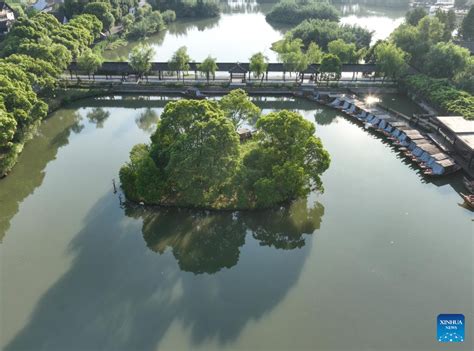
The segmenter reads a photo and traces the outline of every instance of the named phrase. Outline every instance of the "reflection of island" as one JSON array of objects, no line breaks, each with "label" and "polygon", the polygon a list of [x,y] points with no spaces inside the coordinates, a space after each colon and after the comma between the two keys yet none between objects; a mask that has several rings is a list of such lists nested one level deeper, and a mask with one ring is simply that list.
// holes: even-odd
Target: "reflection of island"
[{"label": "reflection of island", "polygon": [[[63,274],[41,297],[24,328],[5,345],[5,351],[32,350],[141,350],[176,349],[178,344],[183,349],[206,349],[208,344],[217,349],[233,346],[244,329],[251,327],[278,307],[298,281],[312,245],[306,245],[296,250],[279,250],[258,244],[253,238],[257,230],[265,230],[269,234],[280,224],[287,228],[289,237],[305,237],[319,227],[323,208],[318,203],[312,211],[303,203],[296,203],[288,209],[270,211],[222,213],[182,210],[127,209],[127,214],[136,218],[124,217],[124,211],[118,207],[116,195],[108,193],[95,204],[84,218],[82,227],[69,245],[69,249],[74,258]],[[218,272],[214,274],[189,274],[204,272]],[[274,238],[281,242],[279,231]],[[167,253],[154,254],[150,249]],[[145,239],[149,248],[145,247],[141,234]],[[264,245],[272,242],[270,235]],[[6,313],[15,310],[7,307]],[[167,345],[161,341],[167,337]]]},{"label": "reflection of island", "polygon": [[225,213],[172,209],[148,209],[132,207],[127,207],[126,212],[129,216],[143,219],[143,235],[148,247],[155,252],[163,254],[169,247],[178,263],[181,270],[196,273],[215,273],[224,268],[230,268],[236,265],[239,259],[240,249],[243,245],[247,234],[251,235],[262,246],[267,246],[287,250],[302,248],[305,244],[305,235],[311,235],[315,230],[319,229],[324,212],[324,208],[319,202],[309,208],[306,200],[302,199],[291,204],[277,209],[263,211],[245,212],[223,212]]}]

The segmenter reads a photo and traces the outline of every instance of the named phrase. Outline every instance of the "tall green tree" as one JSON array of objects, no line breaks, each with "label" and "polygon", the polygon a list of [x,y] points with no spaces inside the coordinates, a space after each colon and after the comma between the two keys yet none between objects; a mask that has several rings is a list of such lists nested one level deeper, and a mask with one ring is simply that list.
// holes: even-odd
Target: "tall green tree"
[{"label": "tall green tree", "polygon": [[326,80],[328,86],[330,79],[334,79],[339,80],[341,76],[342,66],[341,59],[340,61],[339,57],[333,54],[325,54],[322,58],[320,67],[320,71],[322,75]]},{"label": "tall green tree", "polygon": [[389,77],[395,79],[403,75],[406,71],[408,67],[407,62],[406,64],[407,55],[404,51],[399,48],[392,43],[385,42],[378,45],[375,50],[376,63],[379,70],[384,73],[384,78]]},{"label": "tall green tree", "polygon": [[428,13],[423,7],[416,7],[412,9],[411,9],[406,13],[405,18],[406,23],[413,26],[417,26],[420,20],[429,14]]},{"label": "tall green tree", "polygon": [[438,9],[435,14],[435,15],[444,26],[444,32],[443,39],[444,41],[448,41],[451,39],[453,31],[456,29],[457,23],[456,15],[453,9],[451,9],[448,11],[444,11],[440,9]]},{"label": "tall green tree", "polygon": [[294,199],[308,194],[310,190],[314,188],[323,189],[320,175],[329,167],[330,161],[329,154],[324,149],[320,140],[314,136],[315,130],[314,125],[295,112],[282,110],[261,117],[257,122],[259,147],[250,152],[244,159],[244,164],[248,172],[250,186],[254,193],[258,204],[263,207],[271,206],[289,199]]},{"label": "tall green tree", "polygon": [[95,80],[95,74],[99,69],[102,66],[103,60],[102,56],[95,53],[90,49],[89,49],[84,52],[78,57],[77,62],[79,70],[87,74],[90,79],[91,73]]},{"label": "tall green tree", "polygon": [[140,44],[133,48],[129,56],[129,63],[131,67],[137,74],[140,79],[143,75],[147,75],[151,69],[152,65],[151,66],[151,61],[155,53],[153,48],[148,45],[144,44]]},{"label": "tall green tree", "polygon": [[198,67],[199,71],[205,74],[207,82],[209,83],[210,77],[212,75],[214,80],[215,76],[215,72],[217,71],[218,67],[216,63],[216,59],[211,57],[212,56],[208,56]]},{"label": "tall green tree", "polygon": [[343,64],[356,63],[358,58],[357,56],[357,52],[355,44],[351,43],[347,43],[340,39],[336,39],[338,40],[333,41],[328,44],[328,52],[336,56],[340,59]]},{"label": "tall green tree", "polygon": [[463,71],[460,72],[455,76],[454,81],[457,87],[464,90],[468,92],[472,95],[474,95],[474,56],[473,58],[472,55]]},{"label": "tall green tree", "polygon": [[441,42],[431,47],[431,48],[426,57],[426,64],[423,69],[433,77],[444,78],[452,78],[457,74],[463,71],[468,63],[470,56],[470,51],[451,42],[446,43]]},{"label": "tall green tree", "polygon": [[248,95],[244,90],[240,89],[235,89],[230,92],[222,98],[219,102],[220,108],[224,111],[224,115],[232,121],[235,126],[239,126],[242,122],[255,123],[261,115],[261,110],[249,99]]},{"label": "tall green tree", "polygon": [[220,191],[222,186],[232,177],[236,170],[236,163],[239,151],[239,141],[235,128],[230,119],[226,118],[216,102],[204,100],[181,100],[167,104],[152,140],[153,144],[151,154],[158,168],[167,175],[169,189],[175,189],[177,195],[182,202],[191,205],[204,205]]},{"label": "tall green tree", "polygon": [[6,111],[3,101],[0,105],[0,150],[11,147],[13,139],[14,138],[17,126],[17,123],[14,117]]},{"label": "tall green tree", "polygon": [[474,39],[474,5],[472,5],[468,13],[464,18],[462,22],[459,30],[459,34],[462,39],[468,41],[473,41]]},{"label": "tall green tree", "polygon": [[83,13],[90,14],[95,16],[101,21],[103,25],[103,29],[109,31],[113,26],[115,22],[115,19],[111,12],[112,8],[111,4],[107,2],[89,2],[84,8]]},{"label": "tall green tree", "polygon": [[308,60],[308,64],[319,64],[321,61],[323,53],[319,46],[315,43],[311,42],[308,47],[306,54]]},{"label": "tall green tree", "polygon": [[263,55],[264,54],[260,52],[251,56],[249,64],[249,68],[256,78],[262,77],[261,78],[263,82],[264,75],[267,70],[268,66],[268,59]]},{"label": "tall green tree", "polygon": [[190,66],[189,65],[189,61],[190,63],[191,59],[187,52],[187,48],[186,46],[182,46],[174,53],[171,59],[168,64],[171,71],[176,71],[177,75],[177,79],[179,79],[179,74],[181,71],[183,81],[184,83],[185,73],[185,72],[189,70]]}]

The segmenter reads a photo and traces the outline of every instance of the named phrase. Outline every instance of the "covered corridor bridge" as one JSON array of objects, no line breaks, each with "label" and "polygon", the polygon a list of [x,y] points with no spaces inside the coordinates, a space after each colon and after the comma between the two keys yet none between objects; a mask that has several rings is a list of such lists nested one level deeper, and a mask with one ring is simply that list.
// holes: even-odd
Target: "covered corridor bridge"
[{"label": "covered corridor bridge", "polygon": [[[95,74],[108,78],[114,76],[119,76],[123,79],[136,73],[129,64],[128,62],[104,62],[101,67]],[[217,62],[217,72],[227,72],[230,80],[237,79],[244,81],[251,79],[251,73],[249,69],[249,63],[239,63]],[[375,64],[342,64],[342,73],[352,73],[352,79],[357,78],[357,74],[369,75],[379,71]],[[170,68],[169,62],[153,62],[151,70],[147,76],[156,76],[160,80],[164,79],[168,72],[177,72]],[[264,75],[264,79],[269,80],[269,74],[281,74],[285,80],[285,73],[294,73],[294,71],[288,71],[283,63],[269,63],[267,70]],[[315,79],[320,72],[320,64],[312,64],[303,72],[299,72],[303,74],[302,78],[313,76]],[[72,62],[68,68],[70,75],[82,73],[81,72],[76,62]],[[194,72],[197,79],[199,68],[200,63],[196,62],[190,62],[188,72]]]}]

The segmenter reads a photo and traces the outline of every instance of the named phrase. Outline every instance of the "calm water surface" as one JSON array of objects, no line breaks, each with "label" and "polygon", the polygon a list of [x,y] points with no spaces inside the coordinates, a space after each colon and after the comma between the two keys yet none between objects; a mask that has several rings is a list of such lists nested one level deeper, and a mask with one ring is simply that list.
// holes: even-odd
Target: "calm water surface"
[{"label": "calm water surface", "polygon": [[[332,156],[331,168],[323,175],[325,194],[312,193],[309,198],[272,211],[223,213],[177,210],[147,210],[120,206],[119,194],[112,193],[112,182],[134,143],[147,142],[166,101],[162,98],[88,99],[56,113],[41,126],[39,135],[28,144],[12,174],[0,181],[1,347],[5,350],[251,350],[446,350],[435,339],[435,323],[438,313],[464,313],[469,322],[467,342],[451,349],[472,351],[473,214],[460,205],[457,176],[434,183],[425,181],[412,166],[404,161],[389,145],[333,111],[303,100],[262,98],[256,102],[267,112],[283,108],[295,109],[317,125],[317,133]],[[412,108],[398,97],[390,95],[383,100]]]},{"label": "calm water surface", "polygon": [[[155,51],[154,61],[168,61],[176,50],[183,46],[187,46],[190,57],[194,60],[201,61],[209,55],[222,62],[247,62],[250,56],[258,52],[262,52],[274,63],[277,59],[276,55],[270,48],[272,43],[280,39],[290,27],[284,26],[271,26],[265,19],[265,15],[276,2],[263,2],[239,0],[222,3],[223,13],[219,18],[207,19],[196,21],[179,21],[170,25],[168,30],[152,36],[145,41],[154,47]],[[398,8],[351,4],[338,6],[342,15],[341,23],[350,24],[358,24],[374,32],[373,41],[386,38],[402,21],[407,10],[406,8]],[[113,51],[106,52],[105,58],[115,60],[127,57],[132,47],[136,46],[139,42],[132,42],[126,46]]]}]

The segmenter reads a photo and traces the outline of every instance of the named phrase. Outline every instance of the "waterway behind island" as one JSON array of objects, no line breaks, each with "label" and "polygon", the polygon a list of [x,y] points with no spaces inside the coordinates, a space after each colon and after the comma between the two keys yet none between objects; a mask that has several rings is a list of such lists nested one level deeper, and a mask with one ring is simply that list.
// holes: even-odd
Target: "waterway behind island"
[{"label": "waterway behind island", "polygon": [[[139,41],[132,41],[127,45],[114,50],[105,52],[104,57],[109,60],[117,60],[126,59],[131,49],[140,43],[145,42],[151,45],[155,51],[154,61],[168,61],[176,50],[185,45],[192,60],[201,61],[209,55],[215,58],[220,62],[247,62],[251,55],[261,51],[272,62],[276,62],[276,53],[270,49],[272,43],[280,39],[290,27],[283,25],[271,24],[266,21],[265,16],[276,2],[260,2],[253,0],[230,0],[226,2],[220,2],[224,12],[218,17],[198,20],[180,20],[169,25],[169,29]],[[338,6],[341,14],[341,23],[352,25],[356,24],[366,28],[373,32],[373,42],[379,39],[384,39],[402,22],[408,7],[394,7],[372,6],[348,2],[347,4]]]}]

